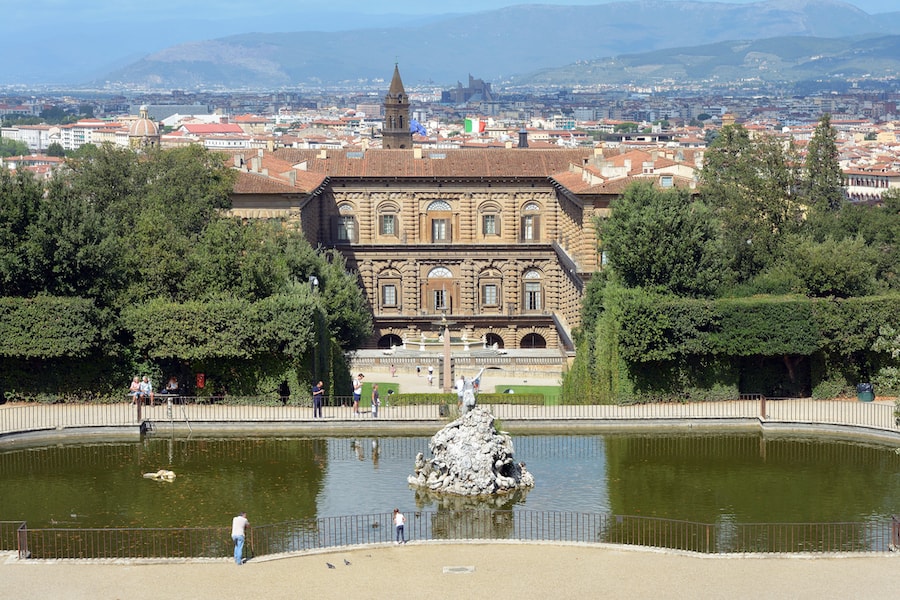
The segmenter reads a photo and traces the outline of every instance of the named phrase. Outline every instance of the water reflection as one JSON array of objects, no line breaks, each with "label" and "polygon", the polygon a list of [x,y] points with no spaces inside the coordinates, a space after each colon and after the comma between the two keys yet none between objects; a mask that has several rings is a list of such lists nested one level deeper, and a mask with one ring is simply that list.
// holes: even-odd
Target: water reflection
[{"label": "water reflection", "polygon": [[[389,512],[396,506],[406,511],[409,527],[441,537],[508,537],[523,521],[523,511],[558,511],[638,516],[721,524],[718,543],[728,546],[732,523],[866,521],[900,512],[900,457],[888,447],[827,440],[764,437],[759,435],[631,435],[515,436],[515,458],[527,463],[536,480],[535,489],[489,500],[436,497],[407,485],[417,452],[427,451],[428,437],[273,438],[223,439],[148,437],[133,443],[66,445],[0,452],[0,519],[26,519],[31,527],[61,526],[82,527],[194,527],[227,525],[238,510],[247,510],[254,524],[297,522],[297,530],[277,543],[286,548],[316,547],[322,534],[316,521],[346,515],[374,515],[350,528],[359,540],[390,538]],[[142,474],[164,468],[176,471],[177,479],[171,484],[142,479]]]}]

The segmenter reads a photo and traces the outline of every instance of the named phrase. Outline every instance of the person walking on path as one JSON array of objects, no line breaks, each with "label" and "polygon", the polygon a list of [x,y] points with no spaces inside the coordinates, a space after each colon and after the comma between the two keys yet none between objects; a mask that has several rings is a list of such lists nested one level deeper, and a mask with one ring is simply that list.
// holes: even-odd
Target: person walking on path
[{"label": "person walking on path", "polygon": [[322,381],[319,381],[312,389],[313,411],[313,418],[322,418],[322,404],[324,396],[324,385]]},{"label": "person walking on path", "polygon": [[359,408],[361,397],[363,374],[359,373],[356,379],[354,379],[352,383],[353,387],[353,397],[352,410],[354,415],[360,415]]},{"label": "person walking on path", "polygon": [[406,519],[402,512],[396,507],[393,512],[393,519],[396,532],[396,544],[406,543],[405,535],[404,532]]},{"label": "person walking on path", "polygon": [[249,526],[249,522],[245,513],[243,511],[233,518],[232,527],[232,537],[234,544],[234,558],[237,565],[243,565],[243,549],[245,538],[245,529]]},{"label": "person walking on path", "polygon": [[377,419],[378,415],[378,409],[380,404],[378,388],[378,384],[373,384],[372,391],[372,397],[371,401],[372,407],[372,417]]}]

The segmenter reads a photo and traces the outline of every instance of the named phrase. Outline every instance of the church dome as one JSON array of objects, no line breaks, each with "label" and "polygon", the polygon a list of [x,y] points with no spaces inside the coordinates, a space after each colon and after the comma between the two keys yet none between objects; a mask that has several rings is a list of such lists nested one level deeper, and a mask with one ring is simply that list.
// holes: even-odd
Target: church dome
[{"label": "church dome", "polygon": [[133,122],[129,128],[129,137],[136,138],[155,138],[159,136],[159,131],[157,125],[148,117],[148,108],[145,104],[140,107],[140,118]]}]

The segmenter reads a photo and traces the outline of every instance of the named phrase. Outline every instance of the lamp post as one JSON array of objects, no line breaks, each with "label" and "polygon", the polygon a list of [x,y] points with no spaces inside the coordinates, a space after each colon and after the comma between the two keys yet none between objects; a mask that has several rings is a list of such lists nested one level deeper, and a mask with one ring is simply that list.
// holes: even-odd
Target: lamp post
[{"label": "lamp post", "polygon": [[446,312],[445,310],[441,321],[443,328],[443,354],[444,358],[443,363],[443,391],[447,392],[451,391],[453,382],[451,372],[451,353],[450,332],[449,323],[446,319]]}]

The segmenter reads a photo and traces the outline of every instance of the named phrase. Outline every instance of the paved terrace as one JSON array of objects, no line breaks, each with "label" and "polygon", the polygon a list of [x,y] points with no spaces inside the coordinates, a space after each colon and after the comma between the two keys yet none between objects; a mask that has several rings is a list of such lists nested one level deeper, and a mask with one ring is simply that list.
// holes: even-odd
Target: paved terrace
[{"label": "paved terrace", "polygon": [[[44,561],[19,560],[14,554],[0,554],[0,596],[21,599],[65,598],[70,600],[246,597],[285,598],[472,598],[487,595],[505,598],[743,598],[790,599],[871,598],[890,594],[896,583],[900,553],[788,555],[700,555],[676,551],[607,545],[535,542],[414,542],[401,546],[383,544],[257,558],[237,568],[231,558],[186,560]],[[505,428],[619,428],[629,426],[749,426],[789,430],[813,427],[818,431],[881,437],[900,442],[891,400],[882,399],[869,403],[848,400],[742,400],[733,402],[628,406],[493,406]],[[282,426],[298,432],[305,430],[338,434],[363,428],[432,430],[443,420],[437,407],[384,407],[376,421],[369,413],[355,419],[347,407],[328,407],[324,419],[312,419],[312,409],[304,406],[262,407],[163,404],[144,408],[141,416],[155,427],[209,427],[219,431],[238,420],[246,427],[269,430]],[[114,430],[138,435],[140,427],[135,406],[115,405],[0,406],[0,446],[22,442],[12,431],[38,430],[50,435]],[[408,374],[397,377],[406,392],[429,388],[426,382]],[[496,387],[523,382],[497,380]]]}]

